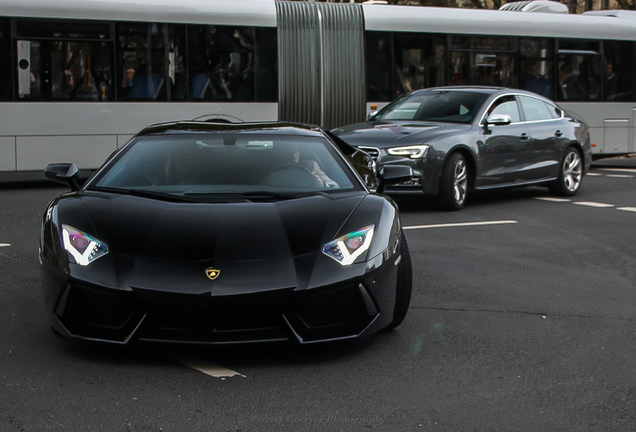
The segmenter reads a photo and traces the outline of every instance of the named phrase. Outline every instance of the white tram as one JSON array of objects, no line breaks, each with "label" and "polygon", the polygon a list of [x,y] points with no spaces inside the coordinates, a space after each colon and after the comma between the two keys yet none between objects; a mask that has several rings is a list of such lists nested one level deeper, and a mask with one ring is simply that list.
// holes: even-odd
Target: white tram
[{"label": "white tram", "polygon": [[50,162],[73,161],[82,169],[96,168],[131,136],[147,124],[178,119],[211,118],[228,121],[296,121],[330,128],[364,120],[368,111],[414,89],[442,85],[493,85],[527,89],[545,95],[584,118],[590,126],[597,157],[636,151],[636,11],[606,11],[576,15],[552,13],[258,0],[55,0],[0,0],[0,172],[40,171]]}]

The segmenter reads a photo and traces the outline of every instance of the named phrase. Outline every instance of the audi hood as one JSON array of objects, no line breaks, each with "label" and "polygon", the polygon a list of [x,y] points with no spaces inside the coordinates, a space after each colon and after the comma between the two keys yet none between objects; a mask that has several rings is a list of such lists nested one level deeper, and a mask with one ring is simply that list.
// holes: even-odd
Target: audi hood
[{"label": "audi hood", "polygon": [[426,122],[406,122],[373,121],[344,126],[331,131],[350,145],[359,146],[371,146],[381,148],[397,147],[425,143],[432,140],[438,140],[448,135],[460,134],[470,130],[471,125],[467,124],[438,123]]}]

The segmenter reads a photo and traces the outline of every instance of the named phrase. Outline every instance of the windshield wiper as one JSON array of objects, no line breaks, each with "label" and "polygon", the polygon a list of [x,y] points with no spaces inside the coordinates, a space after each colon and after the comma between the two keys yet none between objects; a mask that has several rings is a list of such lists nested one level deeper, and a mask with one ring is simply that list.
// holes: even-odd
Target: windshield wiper
[{"label": "windshield wiper", "polygon": [[270,199],[287,200],[301,198],[310,196],[314,196],[320,193],[312,191],[310,192],[288,193],[267,191],[263,190],[255,190],[257,191],[235,192],[188,192],[183,195],[190,197],[209,198],[244,199],[242,200],[260,199],[265,200]]},{"label": "windshield wiper", "polygon": [[85,190],[104,192],[119,194],[124,195],[128,195],[145,198],[157,199],[178,202],[198,202],[181,195],[177,195],[169,193],[152,191],[141,189],[132,189],[96,186],[89,186]]},{"label": "windshield wiper", "polygon": [[249,191],[241,194],[245,198],[261,198],[265,199],[269,198],[288,199],[294,199],[306,197],[310,196],[314,196],[319,192],[309,192],[287,193],[266,191]]}]

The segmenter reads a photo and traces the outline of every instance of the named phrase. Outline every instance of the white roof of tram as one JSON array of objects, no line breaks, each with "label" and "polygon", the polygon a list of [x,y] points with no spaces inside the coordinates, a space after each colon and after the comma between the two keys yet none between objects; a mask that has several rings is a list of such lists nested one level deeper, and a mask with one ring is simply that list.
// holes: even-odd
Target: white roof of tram
[{"label": "white roof of tram", "polygon": [[[590,39],[636,40],[636,21],[633,14],[605,11],[580,15],[549,13],[447,8],[367,4],[362,6],[364,13],[366,30],[463,34],[548,37],[564,37]],[[257,26],[275,27],[277,20],[275,0],[0,0],[0,16],[21,17],[118,21],[164,22],[179,23]]]},{"label": "white roof of tram", "polygon": [[614,16],[587,14],[586,15],[549,13],[447,8],[379,5],[363,5],[366,30],[405,32],[426,32],[435,33],[546,37],[563,37],[589,39],[629,40],[636,41],[636,20],[627,18],[626,14]]},{"label": "white roof of tram", "polygon": [[164,22],[177,23],[232,25],[276,27],[276,9],[274,0],[0,0],[0,16],[69,19],[83,19],[113,21]]}]

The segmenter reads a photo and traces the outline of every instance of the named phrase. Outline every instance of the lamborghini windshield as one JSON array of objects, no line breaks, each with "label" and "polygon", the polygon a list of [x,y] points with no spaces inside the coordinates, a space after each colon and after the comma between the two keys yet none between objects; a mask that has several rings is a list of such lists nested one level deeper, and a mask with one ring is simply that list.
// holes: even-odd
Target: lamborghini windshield
[{"label": "lamborghini windshield", "polygon": [[472,122],[476,114],[488,95],[484,93],[460,91],[427,91],[413,93],[402,98],[389,105],[374,116],[373,120],[403,120],[460,123],[468,123]]},{"label": "lamborghini windshield", "polygon": [[230,196],[245,198],[271,197],[280,198],[304,196],[324,192],[364,190],[359,181],[341,156],[329,142],[319,137],[213,132],[139,137],[112,161],[85,189],[135,194],[152,197],[162,194],[190,200],[203,200],[207,197]]}]

